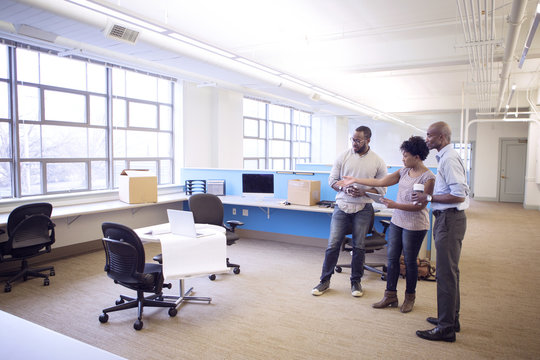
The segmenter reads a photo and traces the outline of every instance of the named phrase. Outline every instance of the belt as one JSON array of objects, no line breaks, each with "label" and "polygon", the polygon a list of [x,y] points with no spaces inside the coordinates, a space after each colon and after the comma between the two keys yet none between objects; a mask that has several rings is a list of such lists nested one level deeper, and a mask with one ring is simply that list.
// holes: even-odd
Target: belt
[{"label": "belt", "polygon": [[442,210],[434,210],[433,213],[436,217],[442,214],[442,213],[446,213],[450,212],[459,213],[463,211],[464,210],[458,210],[457,208],[453,207],[451,208],[450,208]]}]

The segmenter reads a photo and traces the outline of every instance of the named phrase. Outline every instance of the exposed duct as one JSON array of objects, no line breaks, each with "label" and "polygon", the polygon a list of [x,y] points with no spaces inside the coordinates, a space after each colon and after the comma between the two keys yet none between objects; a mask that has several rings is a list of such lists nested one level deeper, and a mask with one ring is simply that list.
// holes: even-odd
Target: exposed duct
[{"label": "exposed duct", "polygon": [[501,110],[503,103],[503,99],[508,85],[510,70],[511,72],[511,63],[513,59],[522,22],[523,22],[527,1],[525,0],[515,0],[512,5],[511,13],[508,20],[509,26],[507,38],[505,46],[505,51],[503,61],[503,67],[500,76],[500,80],[498,102],[498,107],[494,110]]}]

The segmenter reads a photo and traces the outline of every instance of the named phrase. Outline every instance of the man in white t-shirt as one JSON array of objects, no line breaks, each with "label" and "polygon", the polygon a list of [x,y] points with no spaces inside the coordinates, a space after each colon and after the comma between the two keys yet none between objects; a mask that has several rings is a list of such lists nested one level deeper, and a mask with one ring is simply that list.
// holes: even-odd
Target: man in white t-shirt
[{"label": "man in white t-shirt", "polygon": [[359,126],[351,139],[353,146],[338,156],[332,168],[329,178],[329,185],[337,191],[336,202],[330,226],[330,234],[326,251],[319,284],[312,289],[312,295],[319,296],[329,289],[330,279],[336,266],[343,241],[347,234],[352,234],[352,239],[351,284],[351,294],[356,297],[362,296],[361,278],[364,271],[365,250],[364,239],[370,225],[374,211],[371,199],[364,194],[368,192],[374,192],[384,195],[387,188],[376,188],[355,184],[343,188],[335,184],[345,176],[352,176],[358,178],[384,178],[387,174],[387,167],[383,160],[369,148],[369,144],[371,136],[371,130],[365,126]]}]

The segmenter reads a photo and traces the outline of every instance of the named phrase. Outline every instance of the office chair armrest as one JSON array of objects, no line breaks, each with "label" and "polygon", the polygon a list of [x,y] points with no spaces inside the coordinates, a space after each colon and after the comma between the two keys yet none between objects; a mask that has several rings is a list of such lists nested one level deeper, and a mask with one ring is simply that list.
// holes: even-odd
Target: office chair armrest
[{"label": "office chair armrest", "polygon": [[230,228],[232,232],[234,232],[236,227],[244,225],[244,223],[240,221],[236,220],[228,220],[227,222],[226,220],[227,227],[229,227]]},{"label": "office chair armrest", "polygon": [[383,226],[383,234],[386,234],[386,232],[388,228],[390,225],[390,221],[388,220],[380,220],[380,222]]}]

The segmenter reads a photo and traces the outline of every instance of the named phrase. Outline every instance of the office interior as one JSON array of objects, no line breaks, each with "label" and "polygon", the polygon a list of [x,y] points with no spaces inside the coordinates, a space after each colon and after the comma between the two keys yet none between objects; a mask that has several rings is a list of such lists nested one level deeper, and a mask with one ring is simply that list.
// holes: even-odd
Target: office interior
[{"label": "office interior", "polygon": [[[0,38],[3,44],[24,44],[54,51],[64,56],[77,56],[174,79],[174,183],[158,188],[161,195],[181,192],[186,179],[214,171],[242,173],[244,164],[243,102],[247,97],[312,113],[311,163],[282,170],[311,172],[323,180],[327,170],[319,170],[318,165],[330,166],[338,154],[350,146],[350,137],[356,126],[367,125],[373,130],[370,147],[385,160],[391,170],[401,166],[400,144],[411,135],[424,136],[430,123],[444,120],[452,127],[452,142],[471,147],[465,152],[473,201],[488,203],[505,202],[505,189],[516,195],[510,200],[537,215],[540,210],[540,126],[537,110],[540,103],[540,37],[534,36],[539,17],[537,0],[490,1],[480,4],[464,0],[437,2],[426,0],[400,1],[307,1],[246,1],[187,3],[94,0],[3,0],[0,4]],[[135,228],[166,222],[166,208],[186,208],[182,201],[82,215],[71,214],[57,221],[57,240],[53,251],[61,257],[100,249],[101,222],[111,219]],[[41,197],[57,206],[79,206],[117,199],[117,189],[108,191]],[[111,24],[118,24],[136,32],[138,37],[134,44],[106,36]],[[0,199],[0,211],[7,214],[12,208],[36,198]],[[514,189],[507,190],[507,167],[521,171]],[[325,237],[293,232],[291,242]],[[435,150],[424,163],[436,170]],[[276,169],[259,169],[274,173]]]}]

